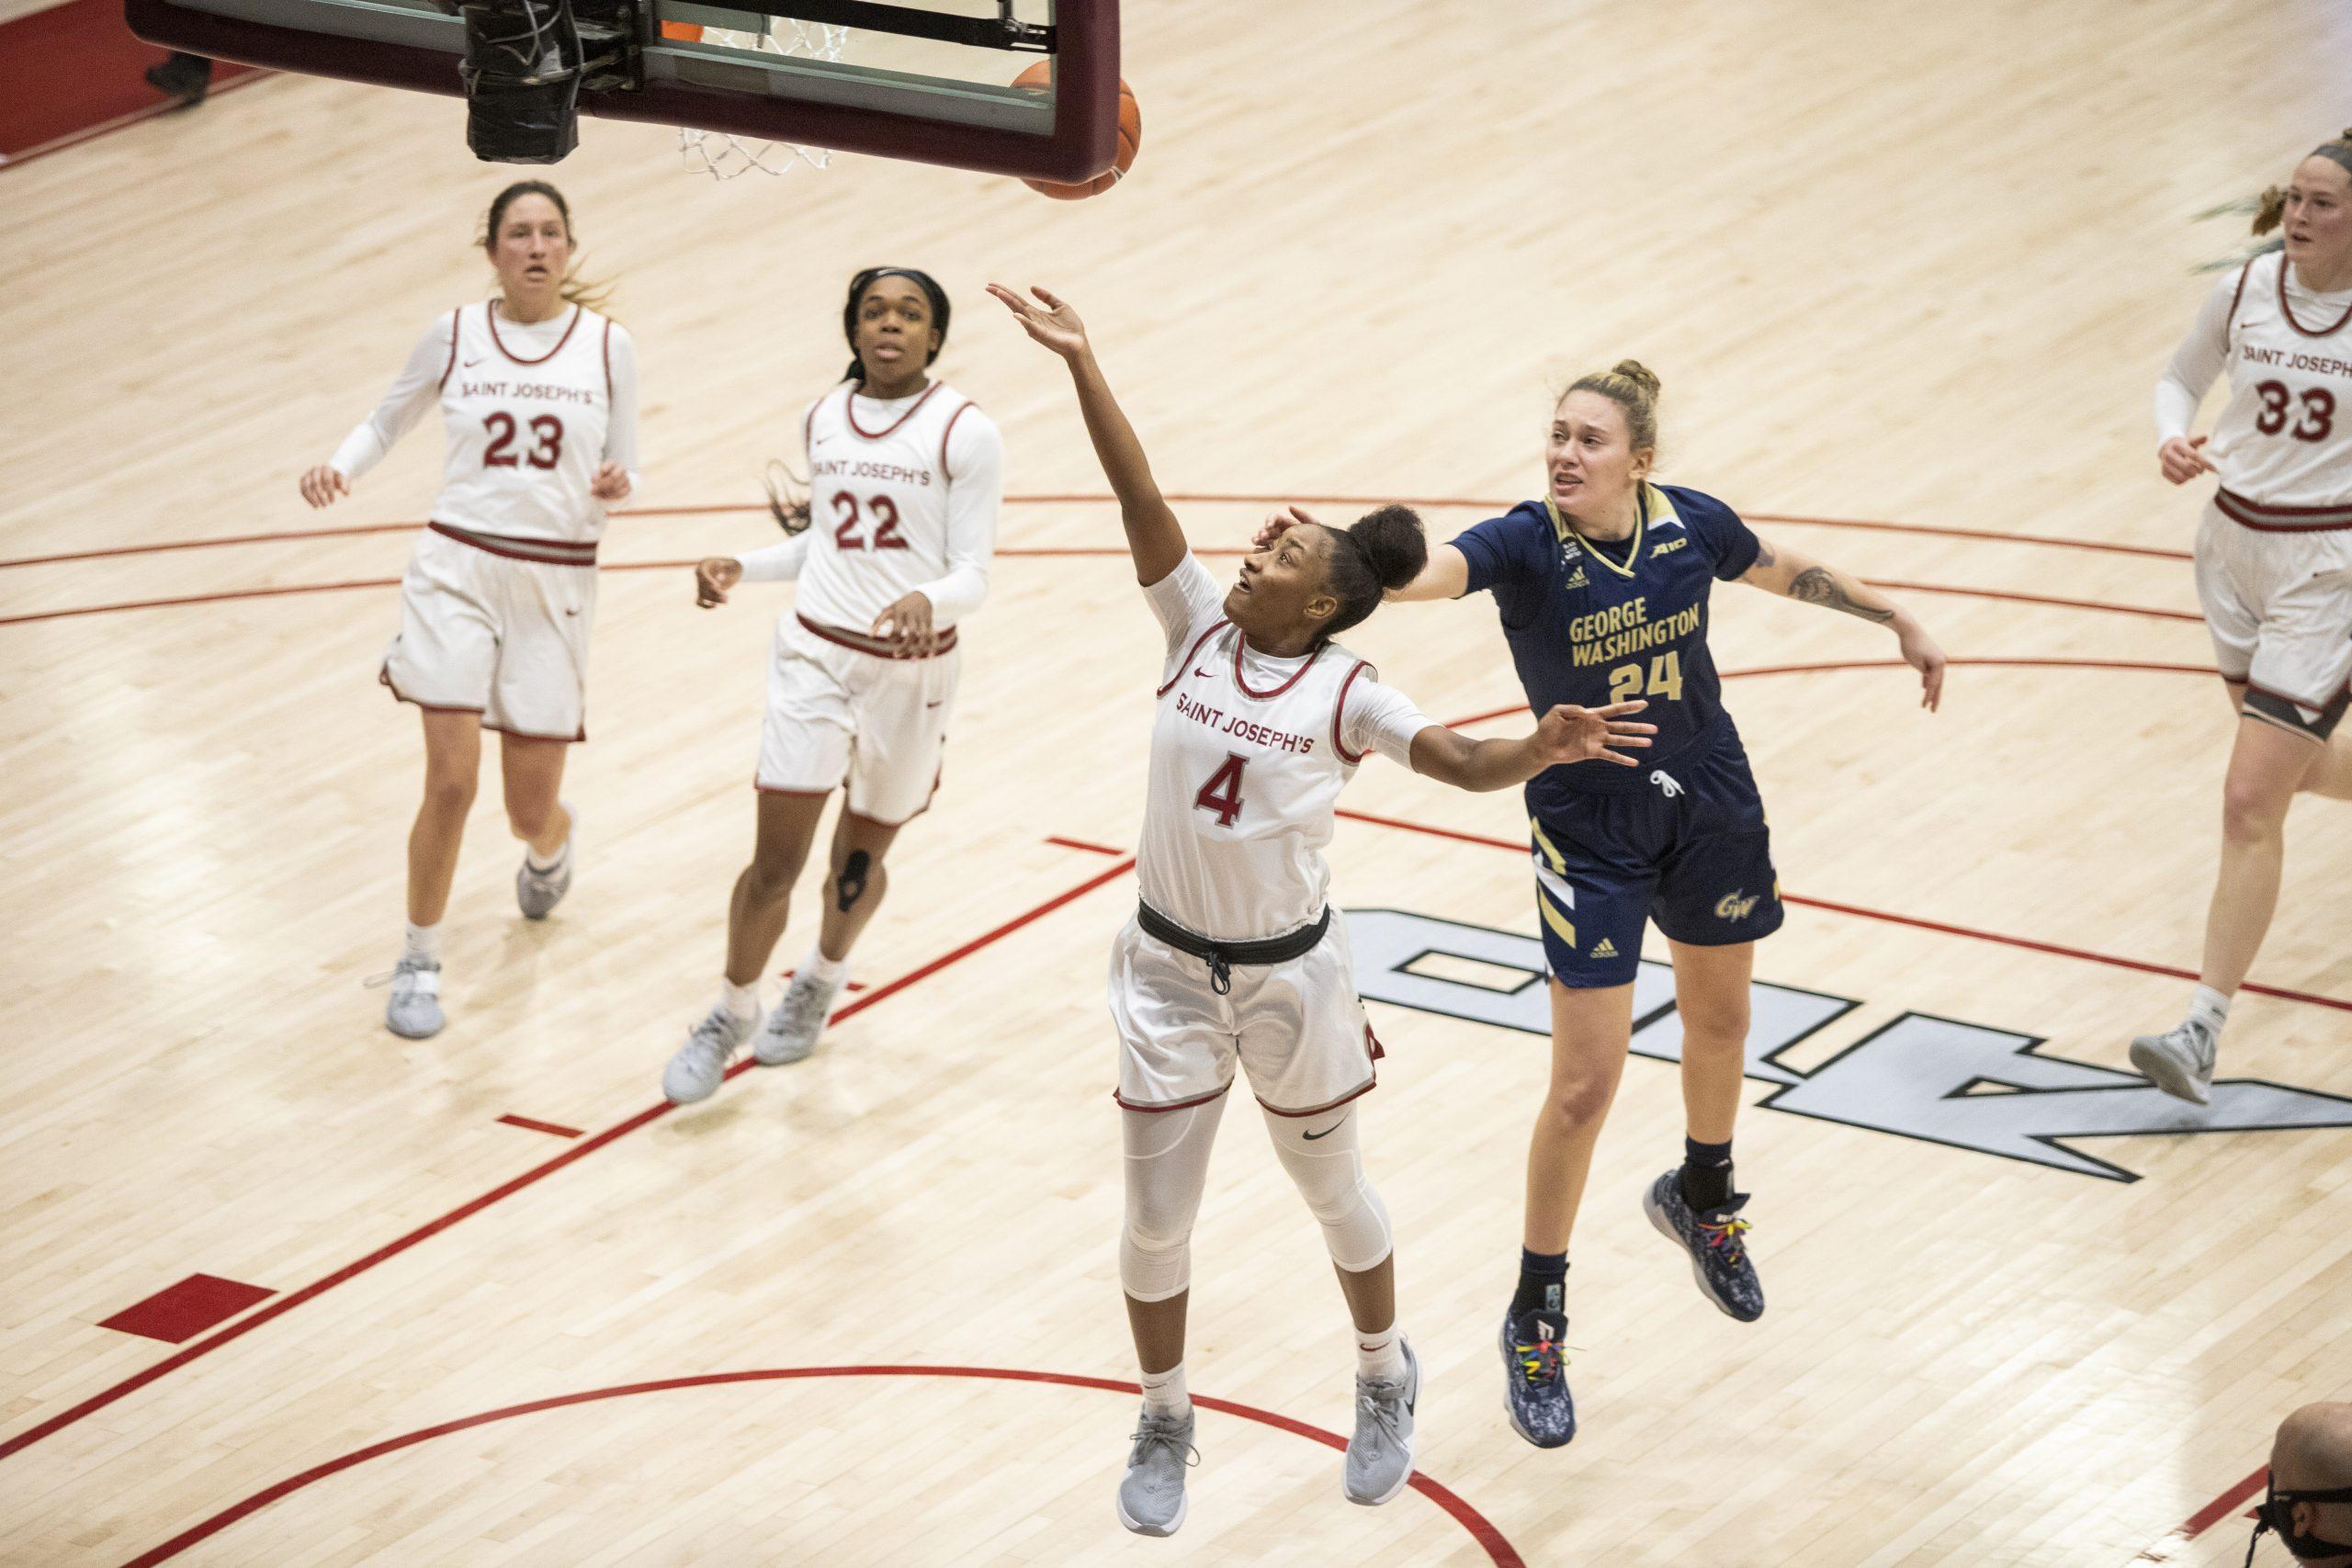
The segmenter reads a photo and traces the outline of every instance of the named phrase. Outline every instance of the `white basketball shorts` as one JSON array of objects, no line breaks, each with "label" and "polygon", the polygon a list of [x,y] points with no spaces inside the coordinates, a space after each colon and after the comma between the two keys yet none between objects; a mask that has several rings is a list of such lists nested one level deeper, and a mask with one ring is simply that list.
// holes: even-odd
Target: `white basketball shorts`
[{"label": "white basketball shorts", "polygon": [[960,670],[960,649],[921,660],[887,658],[833,639],[843,635],[789,617],[780,622],[773,645],[756,783],[761,791],[822,795],[847,784],[846,810],[880,824],[899,826],[926,809],[941,774],[944,746]]},{"label": "white basketball shorts", "polygon": [[584,740],[584,683],[598,581],[594,566],[516,558],[428,529],[421,535],[402,581],[400,629],[386,651],[379,677],[397,698],[432,711],[478,712],[483,727],[514,736],[566,741]]},{"label": "white basketball shorts", "polygon": [[2219,668],[2227,680],[2248,683],[2248,705],[2267,716],[2325,738],[2352,682],[2352,529],[2272,532],[2249,528],[2207,504],[2194,553],[2196,583]]},{"label": "white basketball shorts", "polygon": [[1117,1102],[1127,1110],[1170,1111],[1215,1099],[1230,1088],[1238,1063],[1265,1109],[1284,1116],[1308,1116],[1330,1110],[1374,1088],[1379,1049],[1356,991],[1345,920],[1335,913],[1324,940],[1302,957],[1272,965],[1233,965],[1229,994],[1214,992],[1207,963],[1147,935],[1132,916],[1114,943],[1108,998],[1121,1043]]}]

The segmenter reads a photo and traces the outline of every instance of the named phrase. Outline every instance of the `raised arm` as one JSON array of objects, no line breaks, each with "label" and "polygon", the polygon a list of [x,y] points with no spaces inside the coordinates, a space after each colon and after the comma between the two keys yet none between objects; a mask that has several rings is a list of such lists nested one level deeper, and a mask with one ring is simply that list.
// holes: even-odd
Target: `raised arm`
[{"label": "raised arm", "polygon": [[1939,648],[1906,607],[1842,570],[1792,548],[1766,540],[1759,535],[1757,559],[1736,581],[1800,602],[1823,605],[1894,629],[1905,660],[1922,673],[1923,686],[1922,705],[1933,710],[1939,705],[1946,660]]},{"label": "raised arm", "polygon": [[1112,392],[1094,356],[1081,320],[1069,305],[1043,288],[1032,288],[1043,310],[1003,286],[990,284],[988,291],[1005,304],[1030,336],[1063,358],[1070,369],[1084,422],[1100,463],[1120,503],[1123,521],[1138,581],[1147,587],[1162,581],[1181,564],[1189,547],[1181,526],[1153,478],[1140,443]]}]

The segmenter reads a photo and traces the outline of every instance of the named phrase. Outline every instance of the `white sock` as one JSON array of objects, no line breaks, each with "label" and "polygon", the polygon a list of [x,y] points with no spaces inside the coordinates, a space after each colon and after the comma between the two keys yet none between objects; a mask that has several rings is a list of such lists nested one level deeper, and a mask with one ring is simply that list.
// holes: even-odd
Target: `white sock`
[{"label": "white sock", "polygon": [[748,986],[738,986],[730,981],[723,980],[720,1005],[737,1021],[747,1021],[756,1019],[762,1011],[757,983]]},{"label": "white sock", "polygon": [[412,922],[406,925],[405,956],[422,960],[437,962],[440,954],[440,924],[421,926]]},{"label": "white sock", "polygon": [[1161,1372],[1142,1372],[1140,1378],[1145,1410],[1148,1414],[1180,1419],[1190,1413],[1192,1406],[1186,1388],[1183,1363],[1180,1360],[1175,1366]]},{"label": "white sock", "polygon": [[2189,1021],[2202,1021],[2216,1039],[2220,1036],[2231,1004],[2231,998],[2212,988],[2200,985],[2196,988],[2188,1014]]},{"label": "white sock", "polygon": [[1403,1379],[1408,1370],[1400,1327],[1393,1321],[1390,1327],[1375,1333],[1356,1329],[1354,1338],[1358,1352],[1358,1375],[1363,1378],[1394,1381]]},{"label": "white sock", "polygon": [[797,971],[818,981],[837,986],[844,980],[848,970],[848,962],[846,958],[837,961],[827,958],[820,949],[812,949]]},{"label": "white sock", "polygon": [[565,840],[550,856],[542,857],[537,850],[526,844],[526,863],[533,870],[544,873],[559,869],[569,857],[577,819],[569,805],[565,804],[562,807],[567,817],[567,831]]}]

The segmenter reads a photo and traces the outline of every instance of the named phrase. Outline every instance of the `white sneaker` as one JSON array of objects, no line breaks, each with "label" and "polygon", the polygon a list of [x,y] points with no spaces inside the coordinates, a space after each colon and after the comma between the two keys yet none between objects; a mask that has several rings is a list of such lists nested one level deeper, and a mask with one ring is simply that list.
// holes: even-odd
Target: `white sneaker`
[{"label": "white sneaker", "polygon": [[543,920],[569,891],[573,877],[578,836],[579,818],[576,808],[564,802],[569,822],[567,838],[558,864],[544,871],[532,866],[528,850],[516,875],[516,895],[520,910],[528,920]]},{"label": "white sneaker", "polygon": [[662,1092],[673,1104],[689,1104],[709,1098],[723,1083],[730,1060],[757,1024],[758,1018],[738,1019],[723,1006],[717,1006],[691,1030],[685,1042],[667,1064],[662,1078]]},{"label": "white sneaker", "polygon": [[2131,1064],[2165,1094],[2199,1105],[2209,1104],[2216,1058],[2216,1040],[2211,1029],[2201,1020],[2190,1019],[2163,1034],[2136,1037],[2129,1051]]},{"label": "white sneaker", "polygon": [[804,968],[796,973],[781,1002],[768,1017],[754,1043],[754,1057],[763,1066],[796,1064],[810,1055],[828,1021],[832,1003],[843,982],[817,980]]},{"label": "white sneaker", "polygon": [[427,1039],[444,1028],[445,1017],[438,997],[441,966],[438,961],[402,955],[390,977],[390,990],[386,1010],[386,1026],[390,1032],[408,1039]]}]

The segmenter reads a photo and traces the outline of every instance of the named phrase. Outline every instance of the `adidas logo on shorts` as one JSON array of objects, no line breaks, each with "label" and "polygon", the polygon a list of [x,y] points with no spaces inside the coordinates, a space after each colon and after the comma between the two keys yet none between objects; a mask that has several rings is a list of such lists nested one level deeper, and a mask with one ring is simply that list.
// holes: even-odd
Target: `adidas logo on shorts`
[{"label": "adidas logo on shorts", "polygon": [[1590,956],[1597,958],[1608,958],[1617,956],[1617,952],[1611,940],[1605,938],[1592,950]]}]

